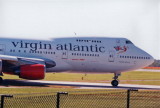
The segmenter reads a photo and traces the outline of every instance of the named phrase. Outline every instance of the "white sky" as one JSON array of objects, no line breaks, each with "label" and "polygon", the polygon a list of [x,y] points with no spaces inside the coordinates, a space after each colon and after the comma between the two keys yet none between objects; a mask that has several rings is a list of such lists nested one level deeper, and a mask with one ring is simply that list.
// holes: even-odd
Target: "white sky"
[{"label": "white sky", "polygon": [[160,14],[160,0],[0,0],[0,37],[30,38],[34,38],[43,39],[49,38],[70,36],[75,36],[75,32],[79,36],[94,36],[117,37],[124,37],[129,39],[137,46],[141,48],[151,54],[155,59],[160,59]]}]

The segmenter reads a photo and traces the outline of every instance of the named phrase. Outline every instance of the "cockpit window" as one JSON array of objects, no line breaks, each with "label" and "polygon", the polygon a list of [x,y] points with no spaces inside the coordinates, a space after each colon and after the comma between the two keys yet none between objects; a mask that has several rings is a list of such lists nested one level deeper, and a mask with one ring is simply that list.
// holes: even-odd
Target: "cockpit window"
[{"label": "cockpit window", "polygon": [[133,44],[131,41],[127,40],[126,39],[126,44]]}]

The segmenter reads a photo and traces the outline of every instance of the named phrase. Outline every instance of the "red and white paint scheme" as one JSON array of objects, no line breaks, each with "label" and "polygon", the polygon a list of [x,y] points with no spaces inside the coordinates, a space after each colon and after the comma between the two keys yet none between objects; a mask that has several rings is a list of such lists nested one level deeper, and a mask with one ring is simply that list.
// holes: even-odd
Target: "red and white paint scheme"
[{"label": "red and white paint scheme", "polygon": [[[118,86],[118,76],[122,73],[120,72],[125,72],[145,67],[149,65],[154,62],[154,58],[150,55],[141,49],[137,47],[129,40],[125,38],[117,38],[95,37],[75,37],[71,38],[59,38],[48,40],[34,40],[18,39],[0,38],[0,74],[6,73],[8,74],[17,75],[21,78],[35,80],[42,79],[45,77],[45,73],[54,72],[63,72],[86,73],[114,73],[114,80],[110,83],[114,86]],[[1,77],[0,79],[1,83],[3,80]]]}]

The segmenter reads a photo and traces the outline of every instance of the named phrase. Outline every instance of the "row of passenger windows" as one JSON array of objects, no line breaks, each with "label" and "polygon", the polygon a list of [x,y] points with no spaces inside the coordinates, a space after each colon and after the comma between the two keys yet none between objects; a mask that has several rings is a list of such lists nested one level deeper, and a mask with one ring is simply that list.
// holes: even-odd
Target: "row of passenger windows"
[{"label": "row of passenger windows", "polygon": [[95,40],[84,40],[78,39],[75,41],[80,42],[88,42],[99,43],[103,43],[101,41]]},{"label": "row of passenger windows", "polygon": [[42,51],[29,51],[29,53],[36,53],[43,54],[41,53],[46,54],[55,54],[55,52]]},{"label": "row of passenger windows", "polygon": [[[42,51],[29,51],[29,53],[33,53],[46,54],[55,54],[55,52]],[[13,53],[15,52],[24,53],[28,52],[25,50],[16,50],[18,51],[14,50],[11,49],[10,52],[14,52]]]},{"label": "row of passenger windows", "polygon": [[124,58],[137,59],[150,59],[150,57],[143,57],[131,56],[120,56],[120,58]]},{"label": "row of passenger windows", "polygon": [[90,54],[78,53],[72,53],[72,55],[77,56],[90,56],[99,57],[99,54]]}]

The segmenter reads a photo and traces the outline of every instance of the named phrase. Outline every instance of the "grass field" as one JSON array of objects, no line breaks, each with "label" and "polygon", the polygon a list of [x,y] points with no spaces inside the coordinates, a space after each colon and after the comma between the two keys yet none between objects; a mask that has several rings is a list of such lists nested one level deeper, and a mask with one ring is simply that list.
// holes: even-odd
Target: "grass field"
[{"label": "grass field", "polygon": [[[113,74],[84,74],[66,73],[48,73],[50,74],[46,74],[46,76],[44,80],[55,81],[66,81],[83,82],[95,82],[108,83],[112,80]],[[122,76],[119,77],[120,83],[123,84],[135,84],[152,85],[160,85],[160,72],[149,72],[137,71],[134,71],[130,72],[122,73]],[[76,89],[72,89],[75,87],[60,86],[44,87],[37,87],[33,86],[35,87],[17,88],[0,88],[0,94],[9,94],[30,93],[45,92],[49,92],[66,91],[76,91]],[[21,79],[17,76],[4,74],[3,79]],[[21,80],[23,80],[22,78]],[[81,91],[83,91],[82,89]]]}]

